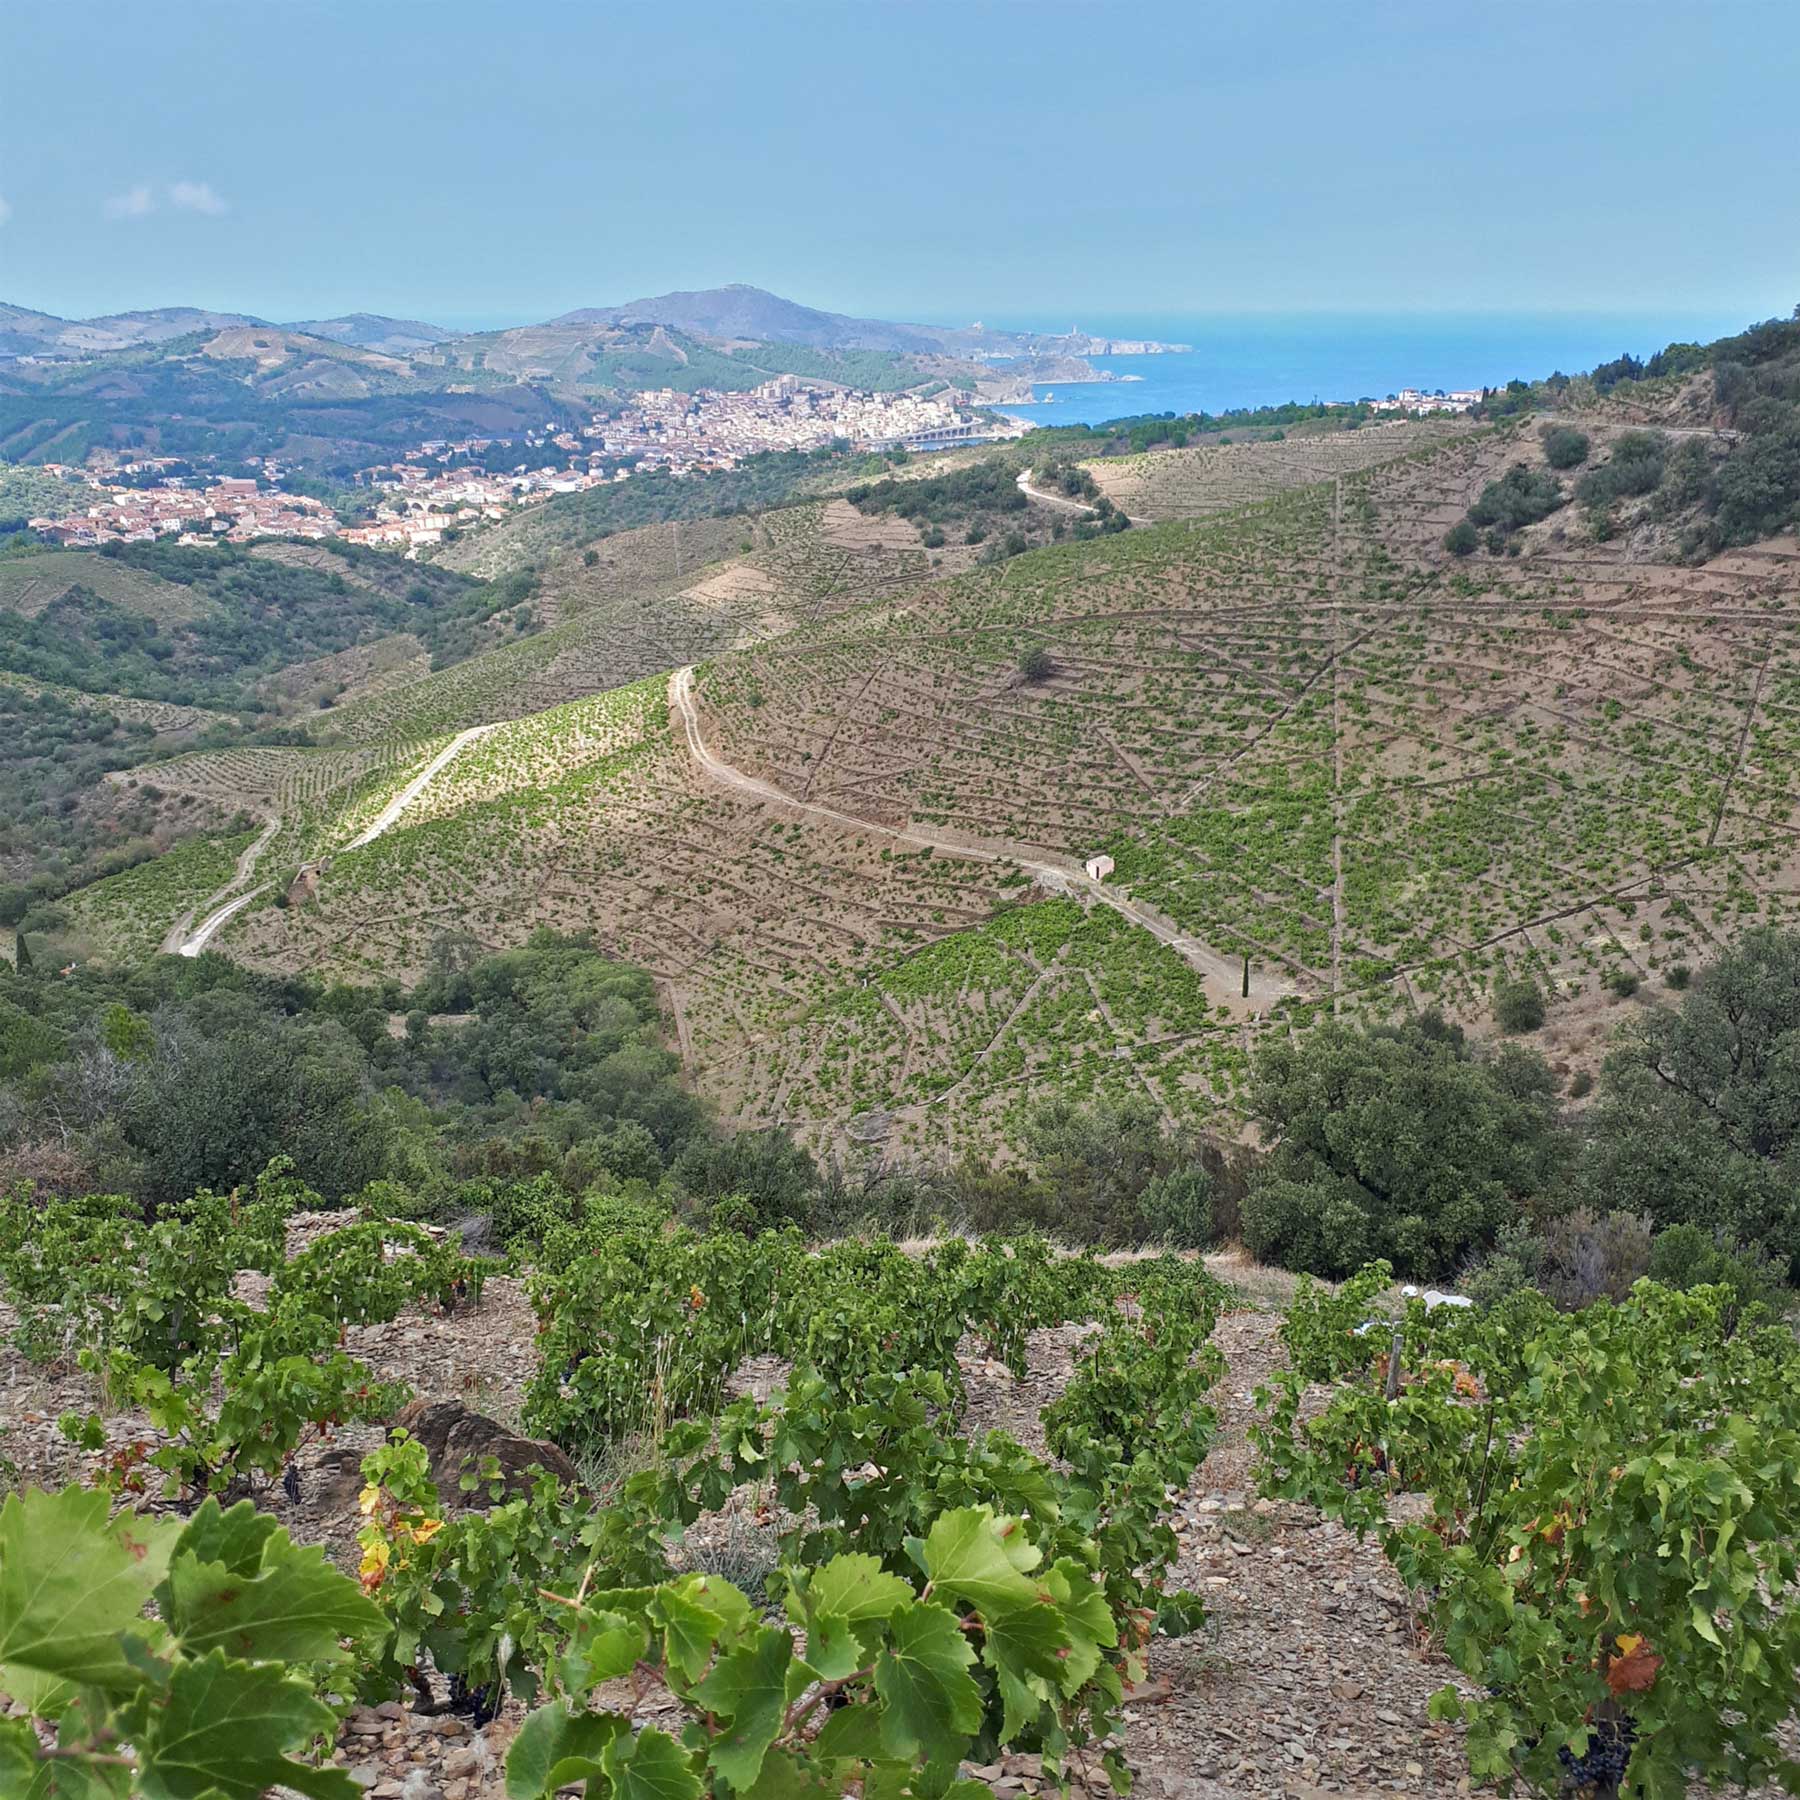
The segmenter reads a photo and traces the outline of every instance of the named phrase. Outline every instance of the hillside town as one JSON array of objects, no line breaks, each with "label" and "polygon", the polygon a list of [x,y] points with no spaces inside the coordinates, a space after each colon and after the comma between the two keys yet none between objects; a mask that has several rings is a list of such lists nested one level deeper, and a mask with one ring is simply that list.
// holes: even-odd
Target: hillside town
[{"label": "hillside town", "polygon": [[28,528],[61,545],[77,548],[174,536],[183,544],[248,541],[259,537],[341,538],[354,543],[412,550],[441,541],[445,531],[497,519],[516,508],[660,469],[678,477],[734,468],[746,457],[777,451],[813,451],[838,443],[857,450],[932,449],[1022,436],[1029,425],[976,410],[950,388],[929,392],[869,392],[783,375],[747,392],[651,390],[594,417],[578,432],[549,426],[518,441],[483,438],[424,442],[394,462],[358,470],[355,480],[373,502],[349,525],[320,500],[283,491],[279,463],[263,461],[257,477],[201,477],[173,458],[97,459],[91,467],[48,469],[73,484],[69,511],[29,518]]},{"label": "hillside town", "polygon": [[926,449],[995,441],[1024,434],[1028,424],[987,414],[964,403],[947,389],[936,395],[862,392],[784,375],[747,392],[649,390],[626,405],[596,415],[583,429],[527,437],[517,466],[492,472],[496,441],[479,438],[422,445],[395,463],[360,472],[359,481],[384,490],[372,521],[343,530],[345,540],[369,545],[422,547],[440,541],[444,532],[499,518],[512,508],[662,470],[679,477],[733,469],[746,457],[769,452],[818,450],[835,443],[859,450]]},{"label": "hillside town", "polygon": [[1369,403],[1376,412],[1397,412],[1415,416],[1430,413],[1465,413],[1482,401],[1485,392],[1481,389],[1429,391],[1406,387],[1396,393]]},{"label": "hillside town", "polygon": [[[171,536],[184,546],[220,542],[240,543],[269,536],[318,539],[337,534],[337,516],[319,500],[264,485],[253,477],[220,477],[198,482],[188,476],[156,473],[155,464],[175,459],[153,459],[108,470],[49,465],[45,470],[71,484],[71,510],[59,515],[41,515],[27,519],[27,528],[66,548],[92,548],[109,542],[140,543]],[[128,485],[108,478],[109,474],[140,478],[150,474],[156,485]]]}]

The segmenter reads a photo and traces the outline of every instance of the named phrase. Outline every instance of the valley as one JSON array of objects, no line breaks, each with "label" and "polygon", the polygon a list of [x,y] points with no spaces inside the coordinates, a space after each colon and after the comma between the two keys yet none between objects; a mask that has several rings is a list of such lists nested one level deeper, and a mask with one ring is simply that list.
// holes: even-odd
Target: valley
[{"label": "valley", "polygon": [[[1164,1118],[1235,1135],[1255,1044],[1326,1015],[1376,1021],[1430,1006],[1485,1031],[1497,987],[1524,979],[1552,1000],[1548,1041],[1565,1069],[1594,1068],[1620,995],[1709,958],[1750,924],[1791,919],[1796,899],[1800,643],[1787,605],[1800,565],[1792,536],[1686,563],[1559,516],[1520,535],[1516,553],[1465,564],[1442,547],[1448,529],[1505,470],[1543,466],[1536,418],[1434,419],[1099,459],[1086,465],[1101,494],[1150,521],[1105,539],[1055,542],[1082,514],[1021,472],[1038,548],[991,562],[977,545],[925,546],[928,522],[824,497],[754,515],[647,526],[554,550],[531,569],[534,629],[425,674],[394,667],[310,720],[311,747],[200,751],[134,776],[210,809],[277,820],[255,893],[219,893],[203,946],[263,967],[359,978],[420,971],[445,932],[496,950],[545,925],[579,931],[657,977],[690,1080],[739,1124],[783,1126],[817,1149],[880,1146],[885,1155],[1006,1154],[1046,1095],[1148,1099]],[[69,900],[92,955],[144,944],[142,891],[166,886],[155,862]],[[1598,464],[1629,425],[1601,406],[1584,419]],[[979,451],[902,471],[973,467]]]},{"label": "valley", "polygon": [[1791,223],[1800,11],[1786,8],[868,4],[511,7],[278,0],[266,7],[39,7],[6,24],[0,134],[0,1800],[1771,1800],[1800,1794],[1800,324]]}]

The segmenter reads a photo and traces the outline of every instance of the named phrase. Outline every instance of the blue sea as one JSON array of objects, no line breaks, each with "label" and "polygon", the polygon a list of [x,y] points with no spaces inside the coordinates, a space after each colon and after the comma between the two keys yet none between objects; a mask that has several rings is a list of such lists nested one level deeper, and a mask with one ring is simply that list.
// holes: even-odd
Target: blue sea
[{"label": "blue sea", "polygon": [[1182,354],[1091,359],[1097,368],[1135,380],[1036,387],[1037,403],[996,408],[1041,424],[1097,423],[1134,414],[1225,410],[1288,402],[1383,397],[1404,387],[1431,389],[1503,385],[1509,378],[1580,372],[1628,351],[1641,357],[1680,339],[1706,341],[1744,328],[1749,315],[1660,314],[1502,314],[1173,316],[988,317],[994,328],[1066,332],[1073,326],[1093,335],[1187,343],[1194,347]]}]

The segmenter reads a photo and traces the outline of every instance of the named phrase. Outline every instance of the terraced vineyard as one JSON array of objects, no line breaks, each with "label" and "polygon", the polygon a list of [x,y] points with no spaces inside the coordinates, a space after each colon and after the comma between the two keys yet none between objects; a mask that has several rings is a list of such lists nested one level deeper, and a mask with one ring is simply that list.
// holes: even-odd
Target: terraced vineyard
[{"label": "terraced vineyard", "polygon": [[197,732],[212,724],[225,722],[228,715],[200,707],[114,694],[91,694],[77,689],[0,669],[0,683],[33,695],[48,694],[70,705],[98,713],[109,713],[125,722],[146,724],[159,733]]},{"label": "terraced vineyard", "polygon": [[316,730],[329,739],[359,743],[438,732],[530,714],[781,633],[798,623],[915,588],[933,572],[916,530],[901,520],[866,521],[843,501],[811,503],[750,519],[723,519],[647,527],[589,547],[599,560],[589,569],[581,552],[566,552],[542,576],[541,591],[558,621],[551,628],[412,682],[401,682],[319,715]]},{"label": "terraced vineyard", "polygon": [[641,744],[664,723],[664,682],[658,677],[498,725],[467,746],[417,798],[404,815],[409,826],[460,813],[470,807],[578,779],[587,770]]},{"label": "terraced vineyard", "polygon": [[[500,946],[540,923],[583,929],[662,979],[688,1067],[733,1117],[786,1122],[816,1143],[856,1138],[930,1147],[1013,1139],[1028,1097],[1145,1092],[1172,1116],[1229,1119],[1254,1033],[1331,1008],[1382,1012],[1432,1000],[1480,1025],[1502,973],[1530,973],[1564,1007],[1704,958],[1747,923],[1794,910],[1800,765],[1800,545],[1778,540],[1692,568],[1634,558],[1629,543],[1595,543],[1571,508],[1521,536],[1522,555],[1455,562],[1440,540],[1489,479],[1540,453],[1532,431],[1391,434],[1393,459],[1211,514],[920,582],[921,551],[827,502],[760,520],[754,548],[672,597],[768,635],[702,666],[696,688],[707,752],[789,798],[725,788],[668,726],[661,678],[530,714],[470,745],[380,842],[337,858],[308,906],[254,906],[224,931],[225,948],[256,961],[361,974],[418,971],[446,929]],[[489,682],[488,709],[619,668],[577,619],[444,678]],[[1208,954],[1178,951],[1118,912],[1086,907],[1057,872],[1100,850],[1116,858],[1111,882]],[[445,738],[413,738],[355,802],[371,814]],[[468,696],[440,710],[437,733],[470,720]],[[1237,993],[1241,958],[1252,963],[1254,1002]]]},{"label": "terraced vineyard", "polygon": [[109,779],[150,784],[165,792],[193,795],[222,820],[249,814],[278,825],[259,862],[263,870],[291,870],[349,841],[446,741],[446,737],[394,739],[352,749],[307,749],[253,746],[193,753]]},{"label": "terraced vineyard", "polygon": [[80,586],[119,607],[166,624],[195,619],[204,608],[204,602],[180,583],[167,581],[120,560],[73,551],[53,551],[0,564],[0,607],[30,619],[37,617],[73,588]]},{"label": "terraced vineyard", "polygon": [[1357,430],[1313,433],[1243,443],[1218,443],[1093,461],[1085,465],[1108,497],[1131,516],[1153,522],[1210,515],[1260,501],[1287,490],[1367,469],[1421,447],[1438,445],[1467,435],[1472,427],[1456,419],[1424,419],[1365,426]]},{"label": "terraced vineyard", "polygon": [[679,591],[694,581],[696,574],[754,547],[758,532],[758,521],[727,517],[649,525],[624,531],[582,547],[557,549],[540,564],[536,605],[550,623],[559,623],[577,615]]},{"label": "terraced vineyard", "polygon": [[157,953],[173,921],[192,912],[231,881],[236,860],[256,836],[254,832],[193,838],[160,856],[79,890],[64,904],[79,935],[88,941],[90,953],[115,961],[137,961]]}]

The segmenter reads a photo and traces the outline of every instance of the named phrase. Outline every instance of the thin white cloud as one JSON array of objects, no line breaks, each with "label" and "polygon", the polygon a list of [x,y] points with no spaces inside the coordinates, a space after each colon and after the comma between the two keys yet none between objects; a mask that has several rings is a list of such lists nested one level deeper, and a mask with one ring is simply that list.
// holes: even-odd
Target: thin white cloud
[{"label": "thin white cloud", "polygon": [[156,197],[150,184],[139,184],[120,194],[110,197],[104,204],[104,211],[107,217],[115,219],[141,218],[147,216],[156,210]]},{"label": "thin white cloud", "polygon": [[4,196],[0,196],[0,226],[5,225],[11,218],[13,209]]},{"label": "thin white cloud", "polygon": [[172,183],[168,190],[169,203],[179,209],[214,216],[227,212],[227,204],[210,183],[183,180]]},{"label": "thin white cloud", "polygon": [[203,181],[179,180],[161,188],[149,183],[140,183],[106,200],[103,209],[106,216],[113,219],[135,219],[147,217],[161,210],[165,205],[173,209],[210,216],[218,216],[228,211],[228,205],[211,183]]}]

